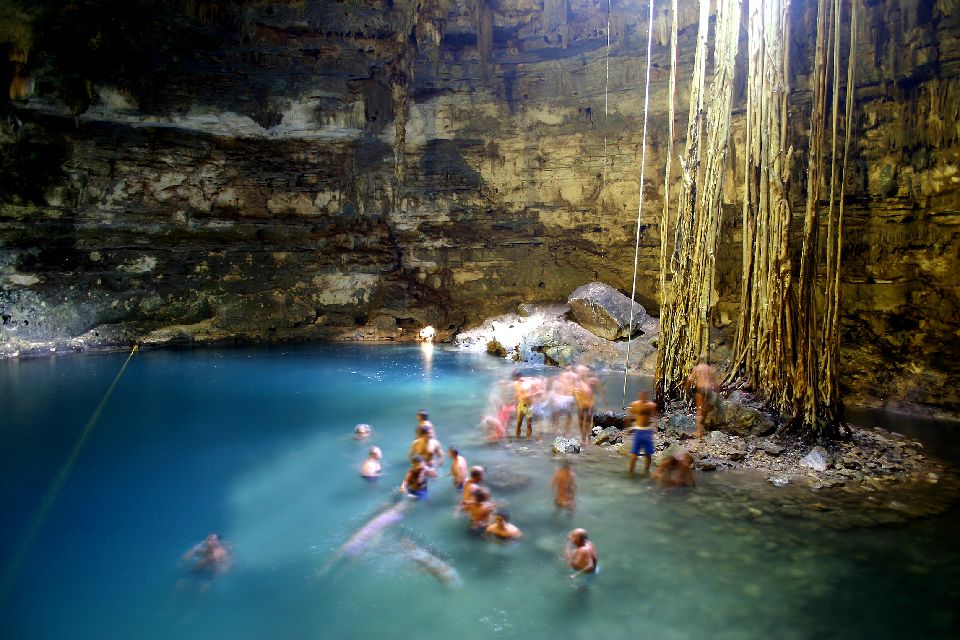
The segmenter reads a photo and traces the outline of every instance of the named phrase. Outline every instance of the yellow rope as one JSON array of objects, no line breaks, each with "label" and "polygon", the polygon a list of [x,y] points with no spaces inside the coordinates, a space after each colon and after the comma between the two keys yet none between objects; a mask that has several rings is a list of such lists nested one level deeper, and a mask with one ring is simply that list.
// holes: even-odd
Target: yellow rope
[{"label": "yellow rope", "polygon": [[89,419],[81,435],[53,483],[47,492],[35,517],[25,535],[11,564],[8,568],[0,585],[0,609],[10,594],[18,573],[48,518],[54,504],[77,460],[82,449],[92,432],[109,398],[116,387],[128,364],[138,349],[138,345],[134,345],[126,360]]}]

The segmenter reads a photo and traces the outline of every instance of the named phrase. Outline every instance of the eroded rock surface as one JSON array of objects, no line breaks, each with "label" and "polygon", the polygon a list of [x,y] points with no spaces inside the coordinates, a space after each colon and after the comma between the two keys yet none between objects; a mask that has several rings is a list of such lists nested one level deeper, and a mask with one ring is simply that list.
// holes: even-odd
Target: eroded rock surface
[{"label": "eroded rock surface", "polygon": [[[523,304],[563,300],[579,286],[599,280],[623,292],[631,289],[639,184],[637,168],[643,117],[643,53],[646,49],[646,5],[634,0],[613,4],[610,17],[585,0],[561,3],[409,1],[331,2],[202,1],[141,3],[117,0],[40,3],[13,0],[0,41],[6,89],[0,139],[0,355],[126,345],[131,338],[156,342],[321,339],[400,340],[431,324],[442,338]],[[960,248],[960,34],[951,2],[880,0],[871,4],[856,36],[858,74],[845,215],[842,378],[855,401],[960,411],[958,252]],[[649,118],[650,135],[637,265],[637,299],[650,313],[658,314],[659,214],[668,191],[675,197],[681,177],[677,161],[668,188],[663,185],[668,110],[669,16],[665,8],[655,15]],[[717,256],[715,325],[730,327],[736,322],[741,270],[739,215],[742,175],[744,92],[734,91],[730,162],[725,168],[725,214]],[[814,3],[794,4],[790,136],[800,148],[808,130]],[[677,97],[686,96],[692,70],[696,6],[681,3]],[[790,183],[795,215],[803,211],[805,181],[798,173]],[[559,362],[565,354],[550,337],[534,349]],[[683,146],[684,120],[679,116],[675,150]]]}]

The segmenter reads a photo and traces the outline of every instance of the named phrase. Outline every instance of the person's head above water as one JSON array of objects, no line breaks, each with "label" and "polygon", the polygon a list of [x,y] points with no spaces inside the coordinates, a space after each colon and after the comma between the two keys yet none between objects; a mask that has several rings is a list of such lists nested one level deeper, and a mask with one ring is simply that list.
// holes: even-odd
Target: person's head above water
[{"label": "person's head above water", "polygon": [[428,411],[424,410],[419,410],[416,415],[419,421],[424,421],[428,420],[429,416]]},{"label": "person's head above water", "polygon": [[502,520],[504,522],[509,522],[510,517],[508,511],[504,509],[500,509],[495,512],[495,516],[498,520]]},{"label": "person's head above water", "polygon": [[638,392],[637,399],[642,402],[647,402],[649,399],[649,395],[648,391],[644,390],[642,390]]},{"label": "person's head above water", "polygon": [[569,537],[572,542],[577,546],[581,546],[587,541],[588,537],[588,533],[585,529],[581,528],[577,528],[570,532]]},{"label": "person's head above water", "polygon": [[382,459],[382,453],[379,447],[374,446],[370,448],[369,453],[369,457],[376,459]]},{"label": "person's head above water", "polygon": [[453,446],[450,446],[448,450],[452,457],[456,457],[459,455],[459,451],[457,447]]},{"label": "person's head above water", "polygon": [[476,503],[481,503],[489,501],[492,496],[490,492],[485,488],[481,486],[476,486],[473,491],[473,497]]},{"label": "person's head above water", "polygon": [[518,380],[522,378],[523,377],[520,371],[514,371],[512,375],[513,380]]},{"label": "person's head above water", "polygon": [[470,470],[470,476],[471,480],[478,482],[482,480],[484,475],[484,471],[483,467],[479,466],[473,466]]}]

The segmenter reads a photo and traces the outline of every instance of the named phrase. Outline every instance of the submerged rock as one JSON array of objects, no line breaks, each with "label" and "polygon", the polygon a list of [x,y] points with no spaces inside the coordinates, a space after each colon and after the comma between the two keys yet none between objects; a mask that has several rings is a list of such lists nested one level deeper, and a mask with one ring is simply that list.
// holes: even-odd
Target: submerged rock
[{"label": "submerged rock", "polygon": [[751,436],[764,436],[773,432],[776,428],[776,423],[765,413],[751,404],[752,400],[748,395],[741,392],[735,392],[728,398],[718,400],[705,418],[705,427],[710,429],[717,430],[744,437]]},{"label": "submerged rock", "polygon": [[517,472],[506,466],[492,466],[485,469],[485,481],[491,488],[499,492],[508,492],[520,490],[528,485],[532,482],[532,478],[528,475]]}]

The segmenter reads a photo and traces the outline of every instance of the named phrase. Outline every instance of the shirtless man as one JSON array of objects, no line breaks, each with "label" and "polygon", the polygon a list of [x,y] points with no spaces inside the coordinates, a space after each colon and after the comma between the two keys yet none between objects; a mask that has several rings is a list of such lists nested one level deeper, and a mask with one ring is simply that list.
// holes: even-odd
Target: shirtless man
[{"label": "shirtless man", "polygon": [[577,528],[570,532],[568,541],[565,547],[564,556],[568,564],[575,572],[569,576],[572,580],[584,575],[590,577],[598,571],[598,557],[594,544],[588,540],[588,532],[582,528]]},{"label": "shirtless man", "polygon": [[509,522],[509,515],[507,511],[500,509],[494,513],[494,522],[487,527],[485,532],[488,536],[492,536],[500,540],[515,540],[522,537],[522,531],[517,527]]},{"label": "shirtless man", "polygon": [[708,364],[705,355],[701,355],[698,363],[692,370],[686,380],[686,385],[695,384],[695,403],[697,412],[696,419],[696,440],[702,439],[704,420],[710,408],[710,403],[714,390],[714,368]]},{"label": "shirtless man", "polygon": [[368,457],[361,466],[360,475],[364,478],[370,481],[374,481],[381,477],[382,473],[382,469],[380,461],[382,457],[382,451],[376,446],[370,448]]},{"label": "shirtless man", "polygon": [[591,441],[591,431],[593,424],[593,416],[595,404],[595,397],[593,388],[588,380],[578,377],[574,385],[573,389],[578,409],[578,423],[581,439],[584,444],[589,444]]},{"label": "shirtless man", "polygon": [[437,473],[430,466],[426,465],[422,457],[418,456],[414,456],[411,468],[406,475],[399,488],[407,495],[416,499],[422,500],[427,498],[427,488],[428,478],[433,477],[437,477]]},{"label": "shirtless man", "polygon": [[415,430],[415,435],[419,435],[421,427],[428,425],[432,427],[432,423],[428,420],[428,412],[425,410],[419,410],[416,415],[417,423]]},{"label": "shirtless man", "polygon": [[224,572],[230,567],[230,554],[216,533],[210,533],[203,541],[193,547],[183,555],[184,560],[197,560],[193,567],[193,572],[204,573],[215,576]]},{"label": "shirtless man", "polygon": [[454,486],[458,491],[462,491],[468,475],[468,468],[466,459],[460,455],[457,447],[451,446],[448,450],[451,457],[451,473]]},{"label": "shirtless man", "polygon": [[531,384],[529,380],[521,375],[518,371],[513,374],[514,380],[513,384],[516,402],[515,402],[517,418],[516,429],[516,437],[520,439],[521,433],[521,429],[525,416],[527,421],[527,438],[531,437],[532,433],[532,413]]},{"label": "shirtless man", "polygon": [[633,445],[631,451],[631,456],[628,467],[628,474],[632,476],[639,455],[645,456],[643,475],[645,476],[649,474],[654,447],[653,440],[653,426],[650,420],[656,416],[656,404],[649,400],[648,392],[640,391],[636,400],[629,405],[628,414],[633,423],[628,430],[634,433]]},{"label": "shirtless man", "polygon": [[426,464],[434,469],[441,467],[443,462],[443,447],[435,437],[432,424],[428,422],[419,427],[419,435],[412,443],[410,448],[409,455],[411,462],[416,455],[422,457]]},{"label": "shirtless man", "polygon": [[468,509],[468,513],[470,517],[470,530],[476,532],[483,533],[491,523],[492,518],[495,508],[490,491],[481,486],[475,486],[473,490],[473,499]]},{"label": "shirtless man", "polygon": [[474,466],[470,468],[469,476],[464,483],[461,502],[459,508],[463,511],[468,511],[473,501],[473,490],[482,483],[484,475],[484,469],[480,466]]},{"label": "shirtless man", "polygon": [[566,510],[572,512],[575,508],[575,502],[576,486],[575,475],[569,460],[564,459],[551,480],[551,485],[555,490],[555,504],[557,508]]}]

